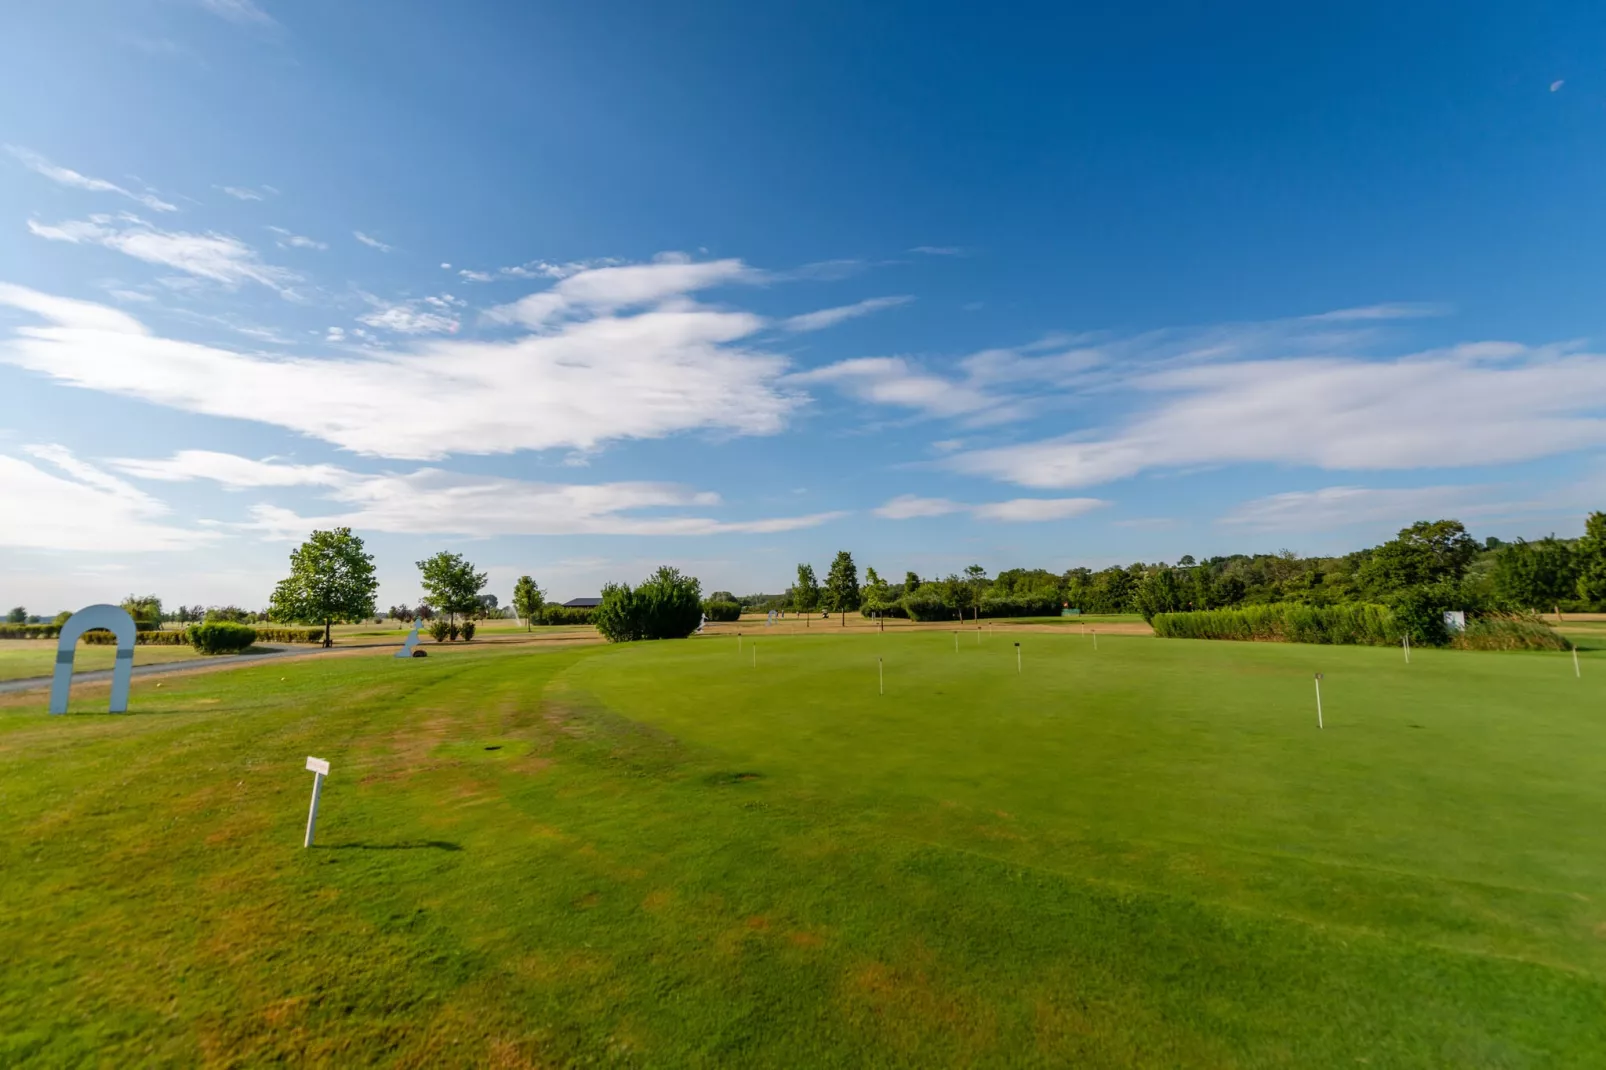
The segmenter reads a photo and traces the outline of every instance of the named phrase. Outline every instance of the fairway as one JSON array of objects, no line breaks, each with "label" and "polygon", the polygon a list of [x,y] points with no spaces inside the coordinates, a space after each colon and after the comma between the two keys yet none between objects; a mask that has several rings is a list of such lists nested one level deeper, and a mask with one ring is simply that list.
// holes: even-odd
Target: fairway
[{"label": "fairway", "polygon": [[[130,715],[104,715],[104,686],[79,688],[69,717],[45,717],[42,692],[0,697],[0,955],[0,1063],[252,1064],[276,1061],[461,1065],[1593,1066],[1606,1048],[1605,659],[1586,653],[1578,680],[1566,655],[1400,650],[1179,641],[1061,633],[925,631],[754,633],[622,646],[442,646],[416,662],[359,654],[135,683]],[[330,761],[315,848],[302,851],[311,754]],[[1320,671],[1326,728],[1317,730],[1313,674]]]}]

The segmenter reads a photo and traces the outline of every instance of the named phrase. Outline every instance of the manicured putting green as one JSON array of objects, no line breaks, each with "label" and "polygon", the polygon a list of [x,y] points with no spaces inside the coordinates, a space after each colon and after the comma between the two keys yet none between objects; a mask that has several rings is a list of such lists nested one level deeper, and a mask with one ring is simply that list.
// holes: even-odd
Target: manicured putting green
[{"label": "manicured putting green", "polygon": [[[390,1062],[405,1065],[723,1065],[1584,1066],[1606,1052],[1606,857],[1599,828],[1606,805],[1606,660],[1585,656],[1581,681],[1565,656],[1416,651],[1408,668],[1397,651],[1167,641],[1003,631],[956,651],[945,632],[789,637],[733,637],[624,647],[451,649],[418,661],[346,656],[135,685],[133,714],[44,717],[40,695],[0,699],[0,956],[0,1063]],[[311,782],[306,755],[330,759],[314,850],[299,849]],[[1312,673],[1322,671],[1326,730],[1316,730]],[[886,664],[887,695],[877,696],[876,657]]]}]

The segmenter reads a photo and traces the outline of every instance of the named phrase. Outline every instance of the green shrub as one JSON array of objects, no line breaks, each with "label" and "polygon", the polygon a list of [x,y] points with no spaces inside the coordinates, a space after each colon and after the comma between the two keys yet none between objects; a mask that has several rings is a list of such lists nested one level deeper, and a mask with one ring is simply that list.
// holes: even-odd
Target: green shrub
[{"label": "green shrub", "polygon": [[210,655],[241,652],[252,646],[257,641],[257,631],[249,626],[232,622],[212,622],[193,626],[188,629],[188,637],[191,644],[198,652]]},{"label": "green shrub", "polygon": [[860,609],[861,615],[867,618],[871,617],[894,618],[907,618],[909,614],[901,601],[885,601],[872,598],[867,598],[861,605]]},{"label": "green shrub", "polygon": [[986,595],[979,604],[979,615],[983,618],[1031,617],[1058,617],[1062,608],[1058,596],[1052,592],[1038,594]]},{"label": "green shrub", "polygon": [[448,621],[444,618],[438,618],[429,623],[429,635],[438,643],[446,641],[452,629]]},{"label": "green shrub", "polygon": [[55,638],[59,635],[60,625],[56,624],[30,624],[6,623],[0,625],[0,639],[42,639]]},{"label": "green shrub", "polygon": [[595,608],[566,607],[554,603],[544,606],[536,623],[548,625],[590,625],[596,612]]},{"label": "green shrub", "polygon": [[1275,603],[1231,609],[1156,614],[1151,622],[1157,637],[1336,644],[1387,645],[1399,642],[1403,633],[1388,607],[1370,604],[1343,604],[1324,607],[1290,603]]},{"label": "green shrub", "polygon": [[712,601],[704,602],[703,610],[709,621],[720,622],[733,622],[740,619],[742,608],[739,603],[732,601]]},{"label": "green shrub", "polygon": [[602,602],[593,619],[599,631],[611,642],[625,642],[643,639],[685,638],[693,633],[701,623],[703,612],[699,581],[670,566],[663,566],[634,590],[627,584],[609,584],[603,589]]},{"label": "green shrub", "polygon": [[449,620],[447,626],[447,638],[451,641],[457,641],[460,634],[460,625],[454,620]]},{"label": "green shrub", "polygon": [[320,627],[291,628],[287,627],[256,627],[256,631],[259,641],[278,643],[322,643],[324,636],[324,629]]},{"label": "green shrub", "polygon": [[1486,617],[1469,623],[1463,631],[1452,636],[1449,644],[1456,649],[1489,651],[1530,650],[1564,651],[1570,649],[1569,642],[1545,623],[1529,619]]},{"label": "green shrub", "polygon": [[938,594],[922,589],[902,599],[903,609],[909,618],[919,622],[956,620],[959,610]]},{"label": "green shrub", "polygon": [[472,620],[465,620],[460,627],[462,638],[465,642],[472,640],[476,630],[476,623]]}]

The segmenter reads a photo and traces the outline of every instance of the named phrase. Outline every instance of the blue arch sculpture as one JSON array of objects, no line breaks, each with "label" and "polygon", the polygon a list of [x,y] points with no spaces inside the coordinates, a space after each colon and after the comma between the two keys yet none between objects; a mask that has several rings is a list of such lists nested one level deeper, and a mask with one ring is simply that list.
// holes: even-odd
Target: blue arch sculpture
[{"label": "blue arch sculpture", "polygon": [[50,714],[65,714],[67,709],[77,641],[85,631],[104,628],[113,632],[117,640],[109,713],[127,712],[136,640],[136,626],[130,614],[120,607],[107,604],[97,604],[85,608],[72,615],[61,628],[51,693]]}]

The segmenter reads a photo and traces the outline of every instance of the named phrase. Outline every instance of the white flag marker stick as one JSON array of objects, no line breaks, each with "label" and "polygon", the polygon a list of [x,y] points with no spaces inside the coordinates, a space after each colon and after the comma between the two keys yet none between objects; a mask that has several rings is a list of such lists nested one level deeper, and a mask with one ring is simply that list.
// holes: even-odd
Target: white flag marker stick
[{"label": "white flag marker stick", "polygon": [[1322,673],[1315,673],[1315,683],[1316,699],[1318,718],[1318,725],[1319,729],[1324,728],[1322,714],[1320,687],[1320,682],[1323,677]]},{"label": "white flag marker stick", "polygon": [[1017,671],[1019,675],[1022,672],[1020,643],[1016,641],[1015,646],[1017,657]]},{"label": "white flag marker stick", "polygon": [[1402,645],[1404,652],[1404,659],[1406,664],[1410,664],[1410,657],[1409,636],[1407,633],[1402,639]]},{"label": "white flag marker stick", "polygon": [[1092,630],[1093,647],[1096,652],[1098,648],[1097,640],[1097,636],[1096,629]]},{"label": "white flag marker stick", "polygon": [[315,778],[304,842],[304,848],[310,848],[314,843],[315,827],[323,779],[329,772],[329,765],[328,761],[309,756],[306,761],[306,770],[315,772]]},{"label": "white flag marker stick", "polygon": [[1575,678],[1581,678],[1581,674],[1578,656],[1577,648],[1575,644],[1572,648],[1572,657],[1575,670]]},{"label": "white flag marker stick", "polygon": [[884,696],[884,666],[882,657],[878,656],[878,693]]},{"label": "white flag marker stick", "polygon": [[954,633],[954,648],[956,653],[958,652],[959,648],[958,632],[957,629]]}]

